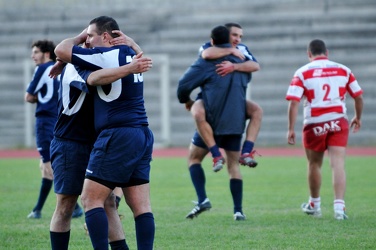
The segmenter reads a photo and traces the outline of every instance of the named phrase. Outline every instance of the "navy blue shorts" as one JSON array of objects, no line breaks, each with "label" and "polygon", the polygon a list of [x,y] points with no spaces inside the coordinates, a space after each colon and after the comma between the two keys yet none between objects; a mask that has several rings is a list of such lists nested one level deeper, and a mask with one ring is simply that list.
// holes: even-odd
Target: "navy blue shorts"
[{"label": "navy blue shorts", "polygon": [[[215,141],[218,146],[219,147],[229,151],[239,151],[241,145],[242,135],[216,135],[218,136],[214,136]],[[197,131],[196,131],[192,139],[192,144],[193,144],[198,147],[205,148],[203,149],[208,149],[208,148],[203,140]]]},{"label": "navy blue shorts", "polygon": [[92,144],[86,144],[73,141],[69,140],[60,139],[55,137],[51,143],[51,161],[54,177],[54,189],[55,193],[59,194],[72,195],[79,195],[81,194],[84,181],[85,177],[85,172],[89,161],[90,155],[92,148]]},{"label": "navy blue shorts", "polygon": [[152,155],[154,139],[152,131],[147,127],[122,127],[103,130],[99,135],[95,143],[86,172],[86,178],[96,181],[110,188],[119,187],[126,187],[148,183],[150,179],[150,163],[152,159]]},{"label": "navy blue shorts", "polygon": [[51,141],[53,138],[53,132],[56,121],[56,117],[37,117],[36,120],[35,128],[36,134],[36,145],[42,160],[44,163],[50,161],[50,145]]}]

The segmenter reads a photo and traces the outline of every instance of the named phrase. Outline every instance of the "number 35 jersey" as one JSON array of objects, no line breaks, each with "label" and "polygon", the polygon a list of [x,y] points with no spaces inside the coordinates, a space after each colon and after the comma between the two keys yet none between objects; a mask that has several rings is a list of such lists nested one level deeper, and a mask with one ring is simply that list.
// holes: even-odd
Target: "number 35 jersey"
[{"label": "number 35 jersey", "polygon": [[318,123],[340,118],[342,117],[346,117],[346,105],[345,100],[347,92],[353,98],[355,98],[363,93],[363,92],[356,79],[349,68],[341,64],[331,61],[327,57],[323,56],[318,58],[298,69],[295,73],[286,94],[286,100],[292,100],[299,101],[304,97],[304,124]]}]

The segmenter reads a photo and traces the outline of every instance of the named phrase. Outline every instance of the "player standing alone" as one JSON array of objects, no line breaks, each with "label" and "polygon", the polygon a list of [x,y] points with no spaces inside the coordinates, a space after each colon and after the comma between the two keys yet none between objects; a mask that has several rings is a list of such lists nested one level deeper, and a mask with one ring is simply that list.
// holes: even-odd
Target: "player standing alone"
[{"label": "player standing alone", "polygon": [[295,144],[295,133],[294,129],[300,100],[305,96],[304,114],[303,142],[308,162],[308,180],[310,191],[310,195],[308,203],[303,203],[301,207],[304,212],[315,217],[321,217],[321,200],[320,196],[321,178],[321,168],[325,151],[328,150],[328,154],[333,177],[334,201],[334,219],[341,220],[348,218],[345,212],[345,205],[344,198],[346,185],[345,164],[345,157],[346,149],[349,133],[349,124],[346,113],[345,96],[347,92],[355,100],[355,116],[351,119],[350,127],[354,127],[353,132],[357,132],[361,126],[361,117],[363,106],[362,90],[350,69],[343,65],[329,60],[325,43],[320,40],[312,40],[308,47],[308,55],[310,62],[296,71],[288,89],[286,98],[289,102],[288,117],[289,118],[287,139],[289,144]]}]

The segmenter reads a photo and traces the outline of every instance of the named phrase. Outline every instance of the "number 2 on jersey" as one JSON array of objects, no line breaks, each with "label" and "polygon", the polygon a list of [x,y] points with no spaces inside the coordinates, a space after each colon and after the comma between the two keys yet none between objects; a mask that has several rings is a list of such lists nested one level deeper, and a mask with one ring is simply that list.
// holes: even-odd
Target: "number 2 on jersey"
[{"label": "number 2 on jersey", "polygon": [[329,96],[330,90],[331,89],[329,84],[325,83],[327,84],[324,84],[322,88],[325,92],[325,94],[323,100],[324,101],[331,101],[331,99],[327,96]]}]

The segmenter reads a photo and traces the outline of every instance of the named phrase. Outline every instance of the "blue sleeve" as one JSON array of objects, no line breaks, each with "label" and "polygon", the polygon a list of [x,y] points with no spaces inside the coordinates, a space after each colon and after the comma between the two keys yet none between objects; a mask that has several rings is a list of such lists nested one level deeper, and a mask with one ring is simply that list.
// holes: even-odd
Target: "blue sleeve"
[{"label": "blue sleeve", "polygon": [[72,58],[71,63],[76,66],[90,70],[94,71],[103,68],[95,64],[95,60],[96,54],[100,54],[99,50],[83,48],[78,46],[73,46],[72,51]]},{"label": "blue sleeve", "polygon": [[185,103],[191,99],[190,96],[191,92],[198,87],[200,87],[205,81],[206,76],[205,69],[206,68],[203,59],[198,59],[195,63],[191,65],[180,79],[179,82],[177,92],[177,96],[180,103]]},{"label": "blue sleeve", "polygon": [[255,62],[259,62],[257,60],[249,50],[247,46],[243,44],[239,44],[237,47],[244,55],[246,58],[246,60],[250,60]]},{"label": "blue sleeve", "polygon": [[212,46],[210,42],[208,42],[204,43],[199,49],[199,51],[198,55],[201,56],[202,51]]},{"label": "blue sleeve", "polygon": [[39,66],[35,68],[35,69],[32,81],[30,83],[26,91],[28,93],[32,95],[36,95],[38,91],[36,91],[36,89],[40,80],[42,77],[47,67],[45,64],[43,64]]}]

